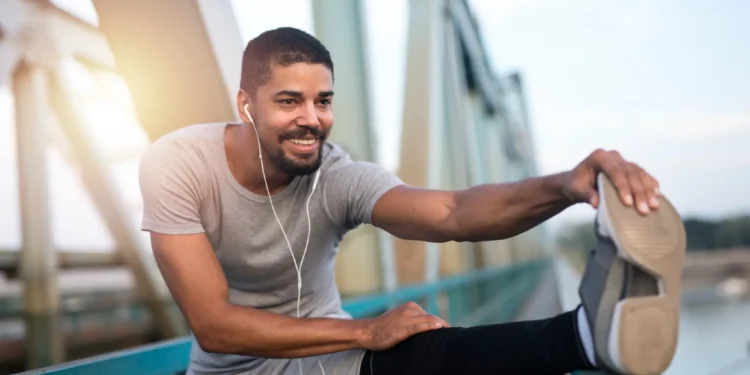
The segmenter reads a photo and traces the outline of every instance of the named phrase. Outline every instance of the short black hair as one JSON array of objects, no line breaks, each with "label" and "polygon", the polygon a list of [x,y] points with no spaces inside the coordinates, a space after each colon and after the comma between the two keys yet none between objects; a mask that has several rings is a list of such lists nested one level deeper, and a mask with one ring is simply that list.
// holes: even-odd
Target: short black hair
[{"label": "short black hair", "polygon": [[328,68],[333,76],[333,63],[329,52],[321,42],[313,36],[299,29],[288,27],[284,27],[264,32],[248,42],[243,55],[240,87],[246,91],[249,95],[254,96],[257,89],[271,79],[272,65],[289,66],[296,63],[322,64]]}]

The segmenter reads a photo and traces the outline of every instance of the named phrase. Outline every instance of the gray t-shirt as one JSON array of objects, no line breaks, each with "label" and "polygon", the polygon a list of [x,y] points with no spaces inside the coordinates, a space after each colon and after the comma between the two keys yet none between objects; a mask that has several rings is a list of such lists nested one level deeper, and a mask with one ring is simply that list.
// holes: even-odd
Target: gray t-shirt
[{"label": "gray t-shirt", "polygon": [[[140,168],[140,184],[144,205],[143,230],[169,234],[206,233],[228,282],[230,303],[247,306],[296,317],[297,289],[297,275],[289,249],[271,209],[268,196],[255,194],[244,188],[235,180],[228,167],[224,144],[225,127],[238,125],[218,123],[192,125],[163,136],[152,144],[142,160]],[[323,157],[318,184],[309,204],[311,227],[309,247],[302,268],[302,288],[300,316],[352,319],[343,309],[335,280],[334,265],[339,243],[346,232],[362,224],[370,224],[373,205],[386,192],[404,182],[372,162],[352,161],[341,148],[329,142],[323,145]],[[299,374],[297,360],[259,358],[247,356],[203,352],[194,340],[188,374],[240,373],[245,374]],[[308,222],[305,208],[315,175],[297,177],[281,192],[273,195],[273,203],[299,264],[308,234]],[[327,375],[358,374],[363,350],[350,350],[301,360],[304,375],[320,373],[316,359],[320,360]]]}]

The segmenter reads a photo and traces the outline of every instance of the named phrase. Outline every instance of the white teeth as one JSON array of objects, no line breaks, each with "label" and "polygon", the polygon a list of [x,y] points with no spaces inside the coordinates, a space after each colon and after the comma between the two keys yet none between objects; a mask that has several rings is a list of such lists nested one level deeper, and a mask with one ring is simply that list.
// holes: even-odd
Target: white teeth
[{"label": "white teeth", "polygon": [[316,139],[290,139],[291,142],[296,144],[303,145],[311,145],[315,143],[316,141]]}]

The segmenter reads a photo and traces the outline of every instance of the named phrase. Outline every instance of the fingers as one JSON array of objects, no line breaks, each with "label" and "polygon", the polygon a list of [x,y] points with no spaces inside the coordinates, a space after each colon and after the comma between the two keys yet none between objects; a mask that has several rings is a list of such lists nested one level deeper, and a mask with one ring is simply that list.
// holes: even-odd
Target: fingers
[{"label": "fingers", "polygon": [[420,306],[414,302],[407,302],[399,307],[403,309],[402,313],[406,316],[416,319],[418,323],[432,322],[437,323],[442,327],[450,327],[449,323],[443,319],[437,316],[431,314],[427,312]]},{"label": "fingers", "polygon": [[443,327],[450,327],[449,323],[443,319],[435,315],[433,315],[425,311],[422,307],[417,304],[413,302],[410,302],[406,304],[409,310],[417,314],[412,314],[415,315],[423,315],[432,317],[439,320],[442,324]]},{"label": "fingers", "polygon": [[412,317],[413,324],[420,325],[424,327],[434,327],[438,328],[445,327],[450,327],[449,323],[443,319],[439,317],[426,312],[423,308],[414,302],[409,302],[403,305],[405,309],[404,314],[407,316]]},{"label": "fingers", "polygon": [[410,328],[411,334],[442,328],[448,326],[446,322],[440,318],[432,315],[422,315],[414,318],[410,323]]},{"label": "fingers", "polygon": [[648,213],[650,210],[648,203],[649,198],[640,175],[639,168],[634,164],[625,162],[626,178],[627,178],[631,193],[637,210],[642,213]]},{"label": "fingers", "polygon": [[430,322],[434,322],[439,324],[440,326],[445,328],[450,327],[450,324],[445,320],[435,315],[428,314],[425,316],[428,316],[430,320]]},{"label": "fingers", "polygon": [[408,309],[416,311],[423,314],[427,312],[418,304],[412,301],[409,302],[405,304]]},{"label": "fingers", "polygon": [[615,186],[620,196],[623,203],[628,206],[634,206],[641,214],[646,214],[659,208],[658,198],[659,192],[659,185],[657,180],[638,165],[629,162],[623,159],[617,151],[610,151],[603,154],[599,154],[597,160],[600,168],[610,179]]},{"label": "fingers", "polygon": [[438,316],[427,313],[424,314],[415,318],[420,321],[424,320],[426,322],[431,323],[429,324],[435,323],[441,327],[450,327],[450,325],[447,321],[443,319]]},{"label": "fingers", "polygon": [[598,193],[599,192],[593,192],[589,201],[589,203],[593,208],[597,209],[599,206],[600,199]]},{"label": "fingers", "polygon": [[659,208],[659,203],[658,199],[659,191],[659,186],[658,181],[644,170],[638,166],[638,173],[642,184],[643,184],[646,196],[645,198],[647,202],[648,206],[651,210],[655,210]]},{"label": "fingers", "polygon": [[627,173],[626,173],[629,186],[632,193],[635,206],[639,213],[646,214],[659,208],[659,203],[657,198],[658,194],[658,181],[650,175],[644,169],[633,163],[625,162]]},{"label": "fingers", "polygon": [[413,302],[409,302],[398,306],[377,318],[372,319],[371,323],[368,329],[370,338],[365,344],[368,349],[375,350],[382,350],[387,349],[415,334],[427,331],[450,327],[449,323],[437,316],[427,313],[417,304]]},{"label": "fingers", "polygon": [[413,302],[408,302],[399,306],[394,310],[406,316],[417,316],[427,314],[427,312],[423,309],[417,303]]},{"label": "fingers", "polygon": [[627,164],[617,151],[610,151],[603,154],[597,159],[601,170],[607,175],[614,185],[618,192],[624,205],[630,206],[634,204],[634,199],[630,181],[629,178]]}]

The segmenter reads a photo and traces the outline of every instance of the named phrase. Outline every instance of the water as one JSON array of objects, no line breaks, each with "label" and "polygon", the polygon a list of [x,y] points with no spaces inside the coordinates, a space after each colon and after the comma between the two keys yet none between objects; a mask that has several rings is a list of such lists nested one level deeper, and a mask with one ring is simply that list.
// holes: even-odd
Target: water
[{"label": "water", "polygon": [[[750,301],[733,302],[715,297],[707,297],[692,299],[692,303],[685,303],[681,306],[680,317],[680,327],[677,351],[671,365],[664,375],[750,375]],[[558,286],[562,304],[566,310],[574,308],[578,305],[580,300],[577,294],[577,289],[580,277],[563,259],[556,261],[556,270],[558,278]]]},{"label": "water", "polygon": [[750,375],[750,300],[742,303],[734,303],[726,302],[707,305],[699,305],[683,306],[680,313],[681,323],[677,352],[672,364],[665,374],[730,375]]}]

